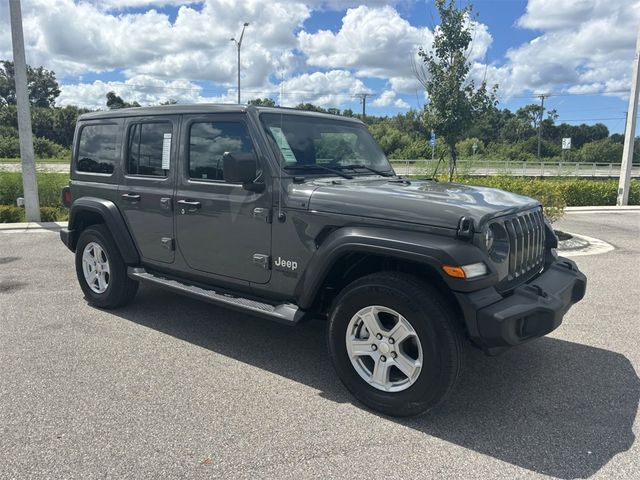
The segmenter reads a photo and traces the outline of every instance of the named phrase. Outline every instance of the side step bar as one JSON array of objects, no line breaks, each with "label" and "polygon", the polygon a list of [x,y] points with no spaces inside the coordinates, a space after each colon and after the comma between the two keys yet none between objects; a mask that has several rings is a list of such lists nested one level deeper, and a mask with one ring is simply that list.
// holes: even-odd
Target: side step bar
[{"label": "side step bar", "polygon": [[186,284],[179,281],[148,273],[144,268],[134,267],[128,267],[128,276],[135,280],[151,283],[187,296],[253,314],[283,323],[293,325],[299,322],[305,313],[296,305],[289,303],[275,305],[216,291]]}]

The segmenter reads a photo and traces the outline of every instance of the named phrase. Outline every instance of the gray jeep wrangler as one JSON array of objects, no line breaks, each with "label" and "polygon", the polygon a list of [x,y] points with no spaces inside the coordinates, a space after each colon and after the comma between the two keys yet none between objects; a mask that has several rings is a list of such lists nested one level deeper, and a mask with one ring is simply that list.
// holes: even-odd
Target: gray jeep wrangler
[{"label": "gray jeep wrangler", "polygon": [[399,178],[379,147],[360,120],[285,109],[222,105],[196,105],[126,109],[82,115],[76,124],[70,184],[62,193],[70,212],[68,228],[61,231],[61,239],[75,255],[78,280],[88,302],[100,308],[117,308],[131,301],[142,281],[199,299],[291,325],[312,317],[326,319],[328,351],[341,382],[364,404],[387,415],[404,416],[423,413],[448,398],[460,374],[467,341],[491,355],[546,334],[558,327],[570,306],[583,298],[587,280],[572,261],[556,256],[557,240],[536,200],[493,189]]}]

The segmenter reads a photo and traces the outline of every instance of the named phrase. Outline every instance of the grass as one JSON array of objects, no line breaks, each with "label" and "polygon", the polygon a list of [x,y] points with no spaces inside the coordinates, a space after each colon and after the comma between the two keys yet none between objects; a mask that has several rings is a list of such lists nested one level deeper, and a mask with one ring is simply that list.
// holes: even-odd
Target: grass
[{"label": "grass", "polygon": [[[70,157],[53,157],[51,158],[36,158],[36,163],[51,163],[70,164]],[[20,163],[20,158],[14,158],[0,157],[0,163]]]}]

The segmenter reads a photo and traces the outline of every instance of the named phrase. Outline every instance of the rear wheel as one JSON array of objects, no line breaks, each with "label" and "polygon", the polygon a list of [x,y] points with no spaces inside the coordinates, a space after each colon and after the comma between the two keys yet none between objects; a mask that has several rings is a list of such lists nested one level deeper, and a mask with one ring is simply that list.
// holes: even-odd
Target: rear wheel
[{"label": "rear wheel", "polygon": [[87,227],[80,235],[76,248],[76,271],[79,283],[89,303],[102,308],[115,308],[123,305],[132,300],[138,290],[138,283],[127,276],[127,267],[108,229],[102,224]]},{"label": "rear wheel", "polygon": [[437,289],[410,275],[389,272],[372,274],[355,281],[344,289],[336,300],[330,316],[328,335],[329,352],[339,377],[355,397],[367,406],[386,414],[396,416],[408,416],[424,413],[445,400],[452,390],[461,371],[463,360],[463,338],[456,323],[456,311]]}]

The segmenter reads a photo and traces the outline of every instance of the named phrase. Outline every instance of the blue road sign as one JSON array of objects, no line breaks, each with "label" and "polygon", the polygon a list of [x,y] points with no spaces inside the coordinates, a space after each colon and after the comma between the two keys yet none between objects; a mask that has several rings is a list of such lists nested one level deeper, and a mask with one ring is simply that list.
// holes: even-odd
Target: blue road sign
[{"label": "blue road sign", "polygon": [[435,146],[436,142],[436,138],[435,133],[432,129],[431,133],[430,142],[431,146]]}]

